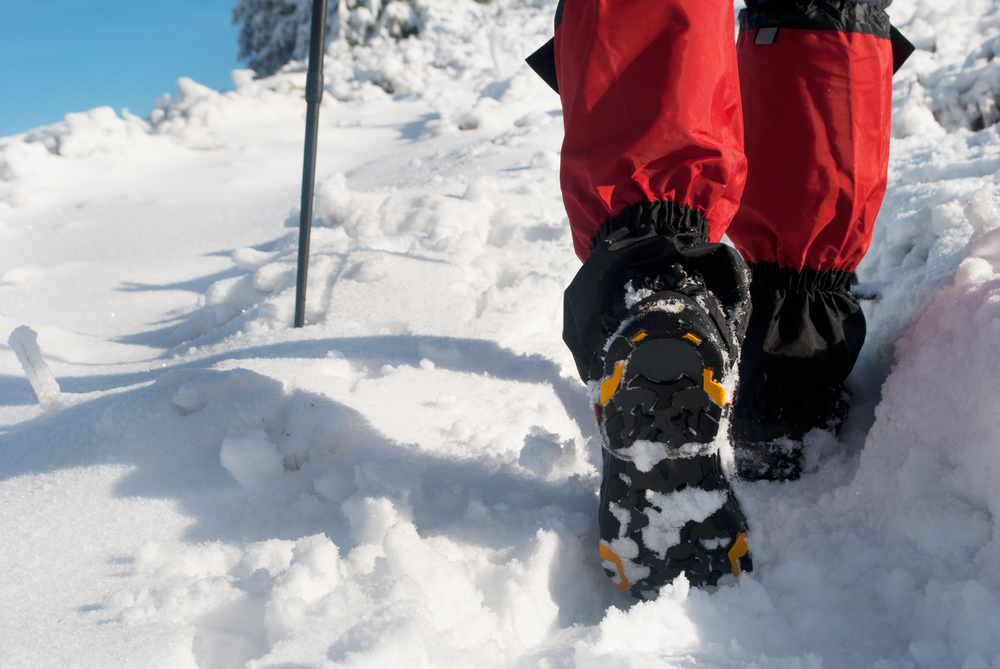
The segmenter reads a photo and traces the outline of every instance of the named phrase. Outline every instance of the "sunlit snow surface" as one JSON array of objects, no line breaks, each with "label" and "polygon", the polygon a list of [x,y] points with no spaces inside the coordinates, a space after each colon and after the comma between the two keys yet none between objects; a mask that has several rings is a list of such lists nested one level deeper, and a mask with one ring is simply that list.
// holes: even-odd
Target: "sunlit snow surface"
[{"label": "sunlit snow surface", "polygon": [[586,393],[560,340],[562,291],[577,267],[558,191],[559,101],[520,61],[550,36],[555,2],[428,0],[429,24],[422,38],[329,52],[306,329],[291,329],[304,104],[301,66],[258,82],[236,72],[237,92],[218,94],[187,80],[145,120],[100,108],[0,142],[0,337],[29,325],[60,392],[55,410],[43,411],[13,349],[0,348],[0,662],[2,667],[865,667],[1000,667],[1000,485],[1000,213],[997,208],[1000,1],[896,0],[890,14],[919,49],[896,78],[890,186],[870,253],[859,271],[870,337],[852,382],[856,405],[839,440],[819,432],[808,436],[809,472],[797,483],[737,485],[752,525],[755,571],[707,593],[678,582],[649,603],[633,603],[604,576],[596,546],[597,440]]}]

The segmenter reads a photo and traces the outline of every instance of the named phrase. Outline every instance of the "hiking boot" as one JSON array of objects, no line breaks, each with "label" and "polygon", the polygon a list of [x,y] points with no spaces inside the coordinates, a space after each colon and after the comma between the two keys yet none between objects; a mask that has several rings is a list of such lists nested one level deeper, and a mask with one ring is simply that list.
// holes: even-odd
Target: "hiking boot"
[{"label": "hiking boot", "polygon": [[864,314],[850,287],[855,278],[853,271],[797,269],[763,261],[752,265],[751,297],[752,314],[748,322],[739,362],[740,389],[730,420],[731,435],[738,474],[742,479],[783,481],[799,479],[805,463],[802,440],[806,433],[815,428],[837,431],[850,406],[850,395],[845,391],[844,384],[862,348],[866,330]]},{"label": "hiking boot", "polygon": [[836,435],[850,407],[850,393],[842,388],[830,392],[830,398],[826,406],[832,406],[825,421],[820,424],[794,425],[747,420],[736,415],[731,416],[731,432],[737,475],[744,480],[792,481],[800,478],[805,461],[803,440],[806,433],[817,427],[823,428]]},{"label": "hiking boot", "polygon": [[799,479],[802,473],[804,461],[803,445],[802,440],[807,430],[802,427],[744,421],[732,417],[733,446],[737,473],[744,480],[790,481]]},{"label": "hiking boot", "polygon": [[722,576],[751,570],[747,520],[729,484],[720,452],[728,437],[727,420],[733,388],[736,344],[717,301],[706,289],[688,286],[684,293],[669,291],[644,291],[605,346],[603,377],[593,388],[596,413],[604,443],[599,517],[601,557],[606,571],[618,589],[646,599],[683,573],[694,586],[716,585]]}]

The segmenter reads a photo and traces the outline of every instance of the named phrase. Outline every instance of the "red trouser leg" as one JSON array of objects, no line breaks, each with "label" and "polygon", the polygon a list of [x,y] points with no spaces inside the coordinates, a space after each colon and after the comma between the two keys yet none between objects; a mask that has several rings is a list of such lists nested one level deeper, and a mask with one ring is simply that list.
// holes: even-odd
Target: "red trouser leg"
[{"label": "red trouser leg", "polygon": [[809,3],[768,3],[750,7],[741,17],[741,32],[737,46],[743,102],[749,175],[740,208],[727,234],[751,265],[753,310],[743,347],[740,369],[741,387],[733,420],[737,441],[761,441],[785,434],[799,436],[807,428],[824,425],[838,413],[842,385],[856,361],[865,337],[864,315],[848,289],[854,270],[867,250],[886,186],[890,128],[892,58],[886,14],[870,4],[816,1]]},{"label": "red trouser leg", "polygon": [[[564,336],[584,380],[600,378],[602,345],[627,312],[626,286],[676,291],[689,273],[700,277],[728,314],[745,314],[749,280],[745,265],[735,250],[719,243],[738,206],[746,176],[746,162],[743,152],[743,126],[733,31],[732,4],[727,0],[566,0],[557,13],[555,63],[566,129],[561,158],[561,186],[577,254],[585,263],[565,292]],[[734,357],[747,320],[734,317],[730,325]]]},{"label": "red trouser leg", "polygon": [[566,0],[555,36],[556,65],[566,133],[562,150],[561,185],[578,257],[586,261],[591,241],[600,225],[636,203],[666,201],[692,208],[707,220],[709,238],[720,240],[737,208],[746,175],[738,75],[733,38],[732,4],[726,0],[658,0],[649,3],[630,0]]},{"label": "red trouser leg", "polygon": [[823,270],[854,270],[869,246],[875,219],[886,190],[891,110],[891,48],[888,40],[867,33],[781,28],[772,44],[754,44],[758,29],[745,30],[737,40],[746,134],[746,150],[750,171],[739,210],[727,234],[748,262],[771,262],[785,268]]}]

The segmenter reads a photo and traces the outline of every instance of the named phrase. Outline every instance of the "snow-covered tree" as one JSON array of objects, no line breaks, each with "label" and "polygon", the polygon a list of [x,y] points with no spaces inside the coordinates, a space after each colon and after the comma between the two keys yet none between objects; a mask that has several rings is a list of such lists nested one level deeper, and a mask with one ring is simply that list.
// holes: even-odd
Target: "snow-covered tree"
[{"label": "snow-covered tree", "polygon": [[[272,74],[289,60],[305,58],[308,52],[312,1],[308,0],[240,0],[233,12],[233,23],[241,26],[238,42],[238,59],[248,59],[248,66],[262,76]],[[338,0],[328,0],[327,33],[333,35],[339,21]]]},{"label": "snow-covered tree", "polygon": [[[241,26],[238,42],[239,48],[238,58],[247,60],[247,65],[261,76],[273,74],[290,60],[300,60],[306,57],[309,48],[312,0],[240,0],[233,11],[233,24]],[[422,12],[418,0],[328,0],[327,40],[346,39],[351,45],[364,44],[376,36],[400,39],[418,33],[422,25]]]}]

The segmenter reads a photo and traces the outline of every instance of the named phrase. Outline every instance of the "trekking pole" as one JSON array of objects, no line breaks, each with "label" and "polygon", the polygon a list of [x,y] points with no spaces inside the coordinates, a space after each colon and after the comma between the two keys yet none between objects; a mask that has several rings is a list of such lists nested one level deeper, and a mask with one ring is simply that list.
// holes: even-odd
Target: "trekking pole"
[{"label": "trekking pole", "polygon": [[309,57],[305,98],[307,102],[307,112],[300,217],[296,301],[294,323],[294,327],[298,328],[304,326],[308,265],[316,165],[318,123],[320,107],[324,88],[323,71],[323,60],[325,49],[325,36],[327,5],[327,0],[313,0]]}]

